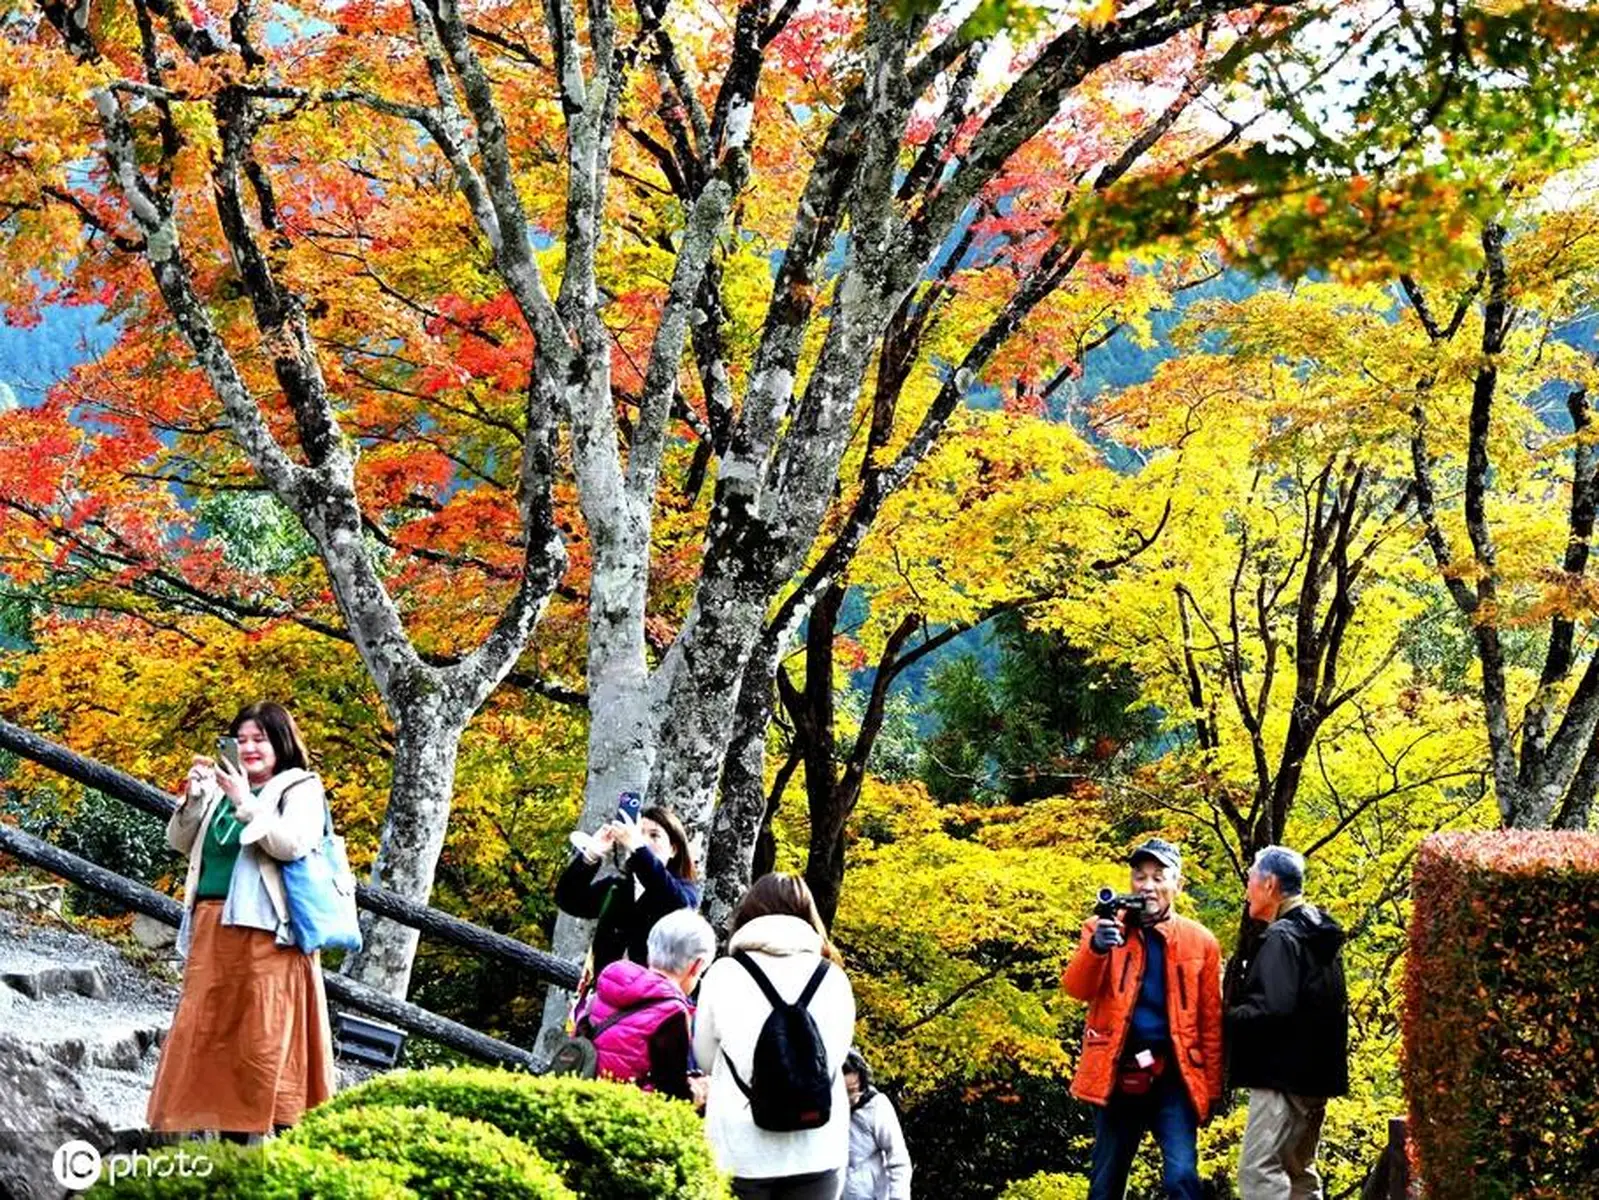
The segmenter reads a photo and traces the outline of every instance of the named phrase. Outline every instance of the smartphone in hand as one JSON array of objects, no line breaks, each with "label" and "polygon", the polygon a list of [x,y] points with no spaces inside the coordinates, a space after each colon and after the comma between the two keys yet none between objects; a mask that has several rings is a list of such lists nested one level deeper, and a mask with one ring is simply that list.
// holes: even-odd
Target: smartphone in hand
[{"label": "smartphone in hand", "polygon": [[228,763],[233,771],[243,774],[239,756],[238,739],[233,736],[219,736],[216,742],[218,758]]},{"label": "smartphone in hand", "polygon": [[619,797],[617,812],[617,817],[623,820],[635,822],[639,820],[642,804],[642,798],[640,794],[635,792],[622,792]]}]

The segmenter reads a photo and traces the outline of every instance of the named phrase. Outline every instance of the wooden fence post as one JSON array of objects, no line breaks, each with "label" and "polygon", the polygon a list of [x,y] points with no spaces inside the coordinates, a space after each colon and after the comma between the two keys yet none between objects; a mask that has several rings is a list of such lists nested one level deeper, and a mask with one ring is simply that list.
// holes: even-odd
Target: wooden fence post
[{"label": "wooden fence post", "polygon": [[1390,1118],[1388,1145],[1385,1153],[1388,1159],[1388,1200],[1408,1200],[1410,1183],[1407,1144],[1407,1121],[1403,1118]]}]

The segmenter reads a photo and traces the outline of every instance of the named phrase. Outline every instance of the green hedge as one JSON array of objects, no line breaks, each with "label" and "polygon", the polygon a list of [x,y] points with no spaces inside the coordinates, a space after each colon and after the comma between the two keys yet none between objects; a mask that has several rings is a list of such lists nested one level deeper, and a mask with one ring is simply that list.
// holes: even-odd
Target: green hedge
[{"label": "green hedge", "polygon": [[418,1194],[404,1185],[404,1171],[388,1164],[347,1161],[330,1151],[289,1144],[282,1139],[275,1139],[256,1149],[228,1144],[188,1142],[153,1152],[138,1159],[138,1173],[112,1182],[105,1177],[87,1195],[107,1200],[211,1200],[222,1196],[234,1200],[416,1200]]},{"label": "green hedge", "polygon": [[315,1110],[283,1139],[293,1144],[327,1150],[356,1161],[395,1164],[404,1172],[406,1186],[427,1200],[576,1200],[555,1169],[532,1149],[488,1123],[423,1107],[384,1106]]},{"label": "green hedge", "polygon": [[423,1106],[484,1121],[532,1146],[561,1172],[567,1185],[586,1200],[721,1200],[729,1195],[725,1179],[716,1169],[700,1120],[689,1104],[652,1095],[630,1085],[577,1079],[539,1077],[490,1068],[458,1068],[384,1074],[338,1095],[318,1112],[371,1108],[378,1105]]},{"label": "green hedge", "polygon": [[1416,860],[1406,989],[1404,1056],[1412,1151],[1426,1200],[1577,1200],[1599,1196],[1599,1023],[1592,1019],[1599,988],[1599,836],[1577,833],[1439,834],[1424,841]]}]

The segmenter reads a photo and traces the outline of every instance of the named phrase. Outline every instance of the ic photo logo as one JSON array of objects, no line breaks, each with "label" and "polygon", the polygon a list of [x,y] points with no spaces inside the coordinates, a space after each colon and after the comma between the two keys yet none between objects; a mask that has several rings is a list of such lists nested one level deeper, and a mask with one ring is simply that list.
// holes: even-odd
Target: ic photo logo
[{"label": "ic photo logo", "polygon": [[102,1157],[97,1148],[88,1142],[80,1140],[70,1140],[58,1147],[53,1157],[52,1168],[55,1179],[59,1185],[71,1191],[85,1191],[99,1180],[102,1169]]},{"label": "ic photo logo", "polygon": [[174,1154],[154,1157],[139,1152],[103,1156],[95,1146],[83,1140],[71,1140],[58,1147],[52,1159],[52,1172],[59,1185],[73,1192],[86,1191],[104,1177],[113,1187],[119,1180],[138,1177],[205,1177],[211,1174],[214,1165],[206,1155],[192,1153],[181,1149]]}]

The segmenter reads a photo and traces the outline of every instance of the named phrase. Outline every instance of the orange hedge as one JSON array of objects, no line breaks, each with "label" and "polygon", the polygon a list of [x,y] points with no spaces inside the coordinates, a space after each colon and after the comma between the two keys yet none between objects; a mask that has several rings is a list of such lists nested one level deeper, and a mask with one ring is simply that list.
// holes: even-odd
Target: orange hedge
[{"label": "orange hedge", "polygon": [[1599,836],[1582,833],[1504,831],[1485,834],[1444,834],[1427,838],[1417,854],[1406,980],[1404,1059],[1413,1156],[1426,1200],[1578,1200],[1599,1197],[1599,859]]}]

